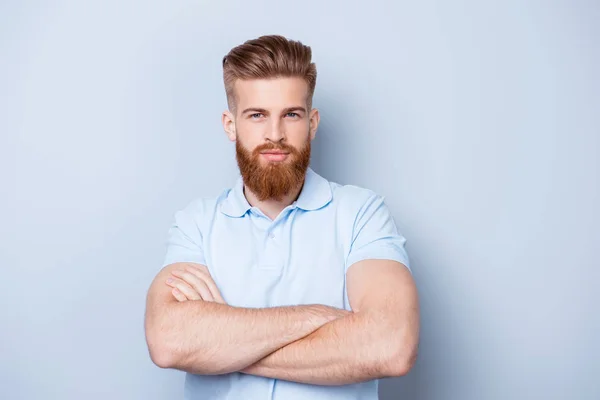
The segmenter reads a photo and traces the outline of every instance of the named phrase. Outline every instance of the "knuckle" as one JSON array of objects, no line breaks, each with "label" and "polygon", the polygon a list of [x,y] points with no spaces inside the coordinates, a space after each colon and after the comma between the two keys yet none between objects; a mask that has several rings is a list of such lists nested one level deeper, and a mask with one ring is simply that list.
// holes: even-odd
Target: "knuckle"
[{"label": "knuckle", "polygon": [[185,269],[185,273],[192,275],[195,277],[196,277],[201,274],[200,273],[196,268],[189,266]]},{"label": "knuckle", "polygon": [[194,273],[195,275],[204,277],[205,276],[209,273],[208,272],[200,268],[190,268],[190,272]]},{"label": "knuckle", "polygon": [[208,271],[207,267],[203,266],[199,266],[198,268],[197,266],[197,270],[203,274],[209,275],[209,271]]}]

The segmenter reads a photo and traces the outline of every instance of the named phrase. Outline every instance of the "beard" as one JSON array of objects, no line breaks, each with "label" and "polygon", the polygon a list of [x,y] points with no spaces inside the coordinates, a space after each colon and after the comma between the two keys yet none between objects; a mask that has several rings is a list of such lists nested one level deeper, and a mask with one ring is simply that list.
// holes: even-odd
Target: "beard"
[{"label": "beard", "polygon": [[[236,157],[239,169],[244,183],[255,195],[261,201],[269,199],[279,201],[292,190],[296,188],[303,183],[310,162],[311,148],[311,141],[309,137],[303,148],[299,150],[288,144],[279,144],[267,143],[257,146],[253,151],[247,150],[237,138],[236,143]],[[260,153],[267,150],[279,150],[290,153],[285,161],[278,162],[271,162],[261,163],[261,157]]]}]

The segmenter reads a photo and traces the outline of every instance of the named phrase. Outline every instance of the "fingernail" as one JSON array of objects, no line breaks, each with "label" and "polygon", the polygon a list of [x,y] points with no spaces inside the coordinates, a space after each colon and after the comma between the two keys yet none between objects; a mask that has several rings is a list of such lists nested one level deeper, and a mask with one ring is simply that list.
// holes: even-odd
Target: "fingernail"
[{"label": "fingernail", "polygon": [[169,283],[173,283],[173,279],[172,278],[168,278],[166,282]]}]

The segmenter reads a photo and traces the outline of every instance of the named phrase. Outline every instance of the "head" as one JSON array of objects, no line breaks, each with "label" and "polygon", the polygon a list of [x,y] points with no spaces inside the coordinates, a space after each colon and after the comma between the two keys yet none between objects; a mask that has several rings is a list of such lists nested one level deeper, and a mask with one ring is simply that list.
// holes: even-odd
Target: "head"
[{"label": "head", "polygon": [[228,107],[221,117],[228,138],[236,143],[236,157],[244,183],[260,200],[273,199],[277,200],[302,184],[310,162],[311,142],[315,137],[319,121],[319,111],[312,108],[312,99],[316,83],[316,66],[311,61],[311,48],[297,41],[292,41],[280,36],[263,36],[233,48],[223,59],[223,71]]}]

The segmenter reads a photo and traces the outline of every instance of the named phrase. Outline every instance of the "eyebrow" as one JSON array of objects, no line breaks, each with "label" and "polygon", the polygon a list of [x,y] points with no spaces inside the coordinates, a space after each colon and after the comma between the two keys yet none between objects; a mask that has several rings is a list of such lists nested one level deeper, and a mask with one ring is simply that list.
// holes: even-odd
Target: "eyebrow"
[{"label": "eyebrow", "polygon": [[[242,115],[248,113],[248,112],[259,113],[268,114],[268,110],[261,108],[252,107],[246,109],[242,111]],[[304,107],[298,106],[292,106],[294,107],[289,107],[284,109],[282,113],[286,114],[290,112],[299,111],[306,113],[306,109]]]}]

